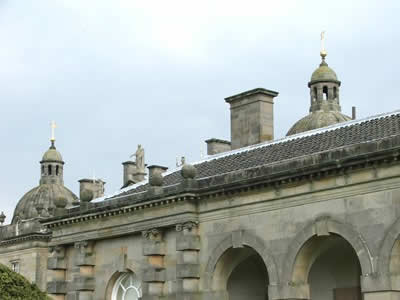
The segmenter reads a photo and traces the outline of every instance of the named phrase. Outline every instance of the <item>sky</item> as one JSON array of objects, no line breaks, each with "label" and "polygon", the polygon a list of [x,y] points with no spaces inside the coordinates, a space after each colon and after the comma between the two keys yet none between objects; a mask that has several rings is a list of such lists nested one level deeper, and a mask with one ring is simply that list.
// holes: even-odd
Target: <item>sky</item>
[{"label": "sky", "polygon": [[327,62],[336,72],[341,83],[341,103],[343,113],[351,115],[351,106],[356,106],[358,118],[400,109],[399,87],[400,83],[399,53],[400,49],[400,0],[360,1],[266,0],[262,1],[206,0],[199,1],[69,0],[0,0],[0,138],[1,142],[0,169],[0,208],[7,216],[6,223],[11,221],[14,208],[24,194],[39,183],[41,157],[50,145],[50,121],[56,120],[56,145],[65,160],[64,175],[65,185],[78,195],[79,191],[78,179],[97,177],[106,181],[106,194],[116,192],[122,185],[122,165],[136,150],[138,143],[144,146],[146,163],[174,167],[177,157],[185,156],[190,163],[199,160],[206,152],[205,140],[209,138],[230,139],[230,111],[223,98],[258,87],[279,91],[274,108],[274,129],[276,138],[284,137],[290,126],[308,113],[309,105],[308,81],[320,62],[320,32],[326,30]]}]

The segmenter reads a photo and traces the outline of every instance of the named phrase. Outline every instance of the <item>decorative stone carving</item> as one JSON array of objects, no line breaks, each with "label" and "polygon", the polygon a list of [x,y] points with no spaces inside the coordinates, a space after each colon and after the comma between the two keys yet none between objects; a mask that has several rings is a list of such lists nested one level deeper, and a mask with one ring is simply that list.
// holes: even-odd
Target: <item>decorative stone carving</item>
[{"label": "decorative stone carving", "polygon": [[197,170],[196,167],[190,164],[186,164],[186,163],[182,166],[181,173],[182,177],[186,179],[193,179],[195,178],[197,174]]},{"label": "decorative stone carving", "polygon": [[49,248],[49,257],[47,263],[47,268],[50,270],[65,270],[66,268],[66,264],[64,259],[65,257],[65,247],[61,246],[52,246],[50,247]]},{"label": "decorative stone carving", "polygon": [[138,172],[144,172],[145,170],[144,153],[144,148],[139,144],[137,149],[134,155],[131,155],[136,157],[136,167]]},{"label": "decorative stone carving", "polygon": [[162,238],[162,231],[158,229],[151,229],[149,230],[143,231],[142,234],[143,237],[150,241],[160,241]]},{"label": "decorative stone carving", "polygon": [[91,241],[83,241],[75,243],[74,247],[79,250],[75,258],[75,265],[78,266],[94,266],[95,264],[95,259],[94,255],[93,250],[94,243]]},{"label": "decorative stone carving", "polygon": [[194,232],[198,227],[198,222],[190,221],[188,222],[187,222],[179,224],[176,225],[176,231],[180,232],[189,233]]}]

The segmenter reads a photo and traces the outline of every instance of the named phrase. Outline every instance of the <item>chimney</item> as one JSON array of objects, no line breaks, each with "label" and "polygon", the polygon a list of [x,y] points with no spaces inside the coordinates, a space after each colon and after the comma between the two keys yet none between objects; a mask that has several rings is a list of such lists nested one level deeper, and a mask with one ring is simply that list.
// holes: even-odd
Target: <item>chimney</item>
[{"label": "chimney", "polygon": [[140,172],[138,171],[136,166],[136,162],[132,161],[127,161],[122,163],[123,167],[123,184],[122,188],[124,188],[132,184],[134,184],[143,181],[145,177],[146,173]]},{"label": "chimney", "polygon": [[355,120],[356,118],[356,108],[354,105],[352,108],[352,120]]},{"label": "chimney", "polygon": [[105,192],[104,185],[107,183],[99,179],[81,179],[80,181],[79,179],[80,189],[80,198],[82,198],[82,192],[85,190],[90,190],[93,194],[93,199],[98,198],[104,196],[104,190]]},{"label": "chimney", "polygon": [[274,139],[273,116],[273,108],[274,98],[279,94],[277,92],[261,88],[257,88],[252,90],[248,91],[226,98],[225,101],[230,104],[231,116],[231,148],[236,149],[250,145],[256,144]]},{"label": "chimney", "polygon": [[231,142],[224,140],[213,138],[212,138],[205,141],[207,144],[207,155],[212,155],[224,152],[232,150],[231,149]]},{"label": "chimney", "polygon": [[164,172],[168,170],[168,167],[161,166],[157,165],[152,165],[147,167],[149,170],[149,178],[154,176],[156,173],[161,174],[165,173]]}]

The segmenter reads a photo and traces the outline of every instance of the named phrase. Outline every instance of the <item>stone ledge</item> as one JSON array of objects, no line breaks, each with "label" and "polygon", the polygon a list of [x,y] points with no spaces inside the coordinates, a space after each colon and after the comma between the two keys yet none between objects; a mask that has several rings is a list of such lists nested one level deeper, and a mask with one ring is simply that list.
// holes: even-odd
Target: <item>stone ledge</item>
[{"label": "stone ledge", "polygon": [[67,285],[66,281],[49,281],[51,282],[47,282],[47,293],[52,294],[66,294],[67,292]]},{"label": "stone ledge", "polygon": [[200,237],[197,235],[180,235],[176,240],[176,249],[177,251],[192,250],[199,250],[200,248]]},{"label": "stone ledge", "polygon": [[200,265],[198,264],[177,264],[176,267],[176,277],[179,278],[200,278]]},{"label": "stone ledge", "polygon": [[157,282],[165,282],[166,280],[166,273],[164,268],[150,268],[146,270],[145,270],[143,274],[143,281],[148,282],[146,283]]},{"label": "stone ledge", "polygon": [[78,254],[75,259],[75,265],[78,266],[95,266],[95,256],[93,255]]}]

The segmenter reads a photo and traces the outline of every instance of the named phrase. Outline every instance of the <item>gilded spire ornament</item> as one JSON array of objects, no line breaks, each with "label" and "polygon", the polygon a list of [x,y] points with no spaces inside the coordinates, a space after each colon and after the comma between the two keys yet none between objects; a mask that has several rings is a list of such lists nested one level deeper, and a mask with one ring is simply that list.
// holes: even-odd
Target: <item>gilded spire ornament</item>
[{"label": "gilded spire ornament", "polygon": [[55,144],[54,146],[55,140],[55,130],[57,127],[56,123],[55,121],[51,121],[50,125],[51,127],[51,140],[50,138],[51,143],[51,147],[54,148],[55,148]]},{"label": "gilded spire ornament", "polygon": [[322,60],[325,60],[325,58],[327,55],[327,53],[325,49],[325,31],[322,31],[321,34],[321,49],[320,54],[322,58]]}]

